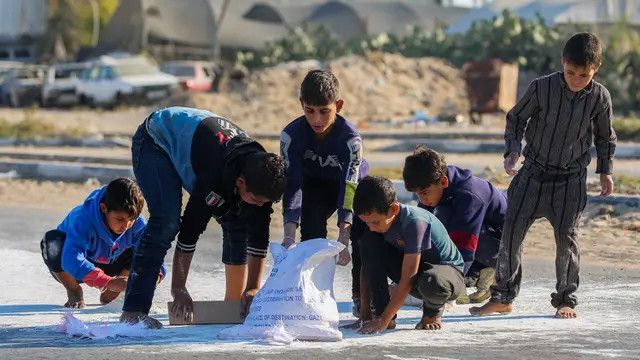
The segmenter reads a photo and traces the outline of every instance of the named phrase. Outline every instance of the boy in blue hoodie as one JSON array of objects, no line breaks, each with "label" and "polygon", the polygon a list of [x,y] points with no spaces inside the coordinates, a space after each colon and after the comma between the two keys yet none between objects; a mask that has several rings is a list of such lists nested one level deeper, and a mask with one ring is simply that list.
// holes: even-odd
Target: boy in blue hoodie
[{"label": "boy in blue hoodie", "polygon": [[287,247],[295,243],[296,229],[300,224],[301,241],[316,238],[325,238],[327,234],[327,220],[337,210],[339,234],[338,239],[346,248],[338,255],[338,264],[344,266],[351,261],[348,246],[351,239],[353,257],[352,278],[352,293],[355,304],[353,314],[358,315],[360,259],[357,240],[364,230],[364,225],[358,218],[353,216],[352,203],[355,190],[360,179],[367,175],[369,165],[363,158],[362,140],[356,126],[338,114],[344,105],[344,100],[339,97],[339,80],[329,71],[313,70],[306,75],[300,87],[300,101],[304,114],[291,122],[282,130],[280,148],[288,168],[287,183],[283,198],[284,226],[284,238],[283,245]]},{"label": "boy in blue hoodie", "polygon": [[506,215],[507,203],[505,193],[493,187],[490,182],[472,175],[470,170],[447,165],[443,157],[432,149],[419,145],[411,156],[406,157],[403,172],[403,179],[407,190],[416,193],[419,199],[420,206],[434,213],[447,229],[449,235],[460,251],[465,262],[464,272],[466,286],[477,286],[477,291],[467,297],[463,295],[458,299],[458,303],[479,302],[486,300],[491,296],[490,287],[493,283],[498,252]]},{"label": "boy in blue hoodie", "polygon": [[[132,179],[120,178],[111,181],[108,185],[93,191],[85,201],[70,212],[56,229],[47,232],[41,242],[41,250],[44,261],[54,278],[64,286],[67,291],[68,300],[64,307],[81,308],[85,305],[80,282],[101,290],[100,303],[105,304],[111,302],[125,289],[132,258],[132,250],[138,246],[146,221],[140,214],[145,204],[140,189]],[[158,281],[164,276],[165,270],[163,265]]]}]

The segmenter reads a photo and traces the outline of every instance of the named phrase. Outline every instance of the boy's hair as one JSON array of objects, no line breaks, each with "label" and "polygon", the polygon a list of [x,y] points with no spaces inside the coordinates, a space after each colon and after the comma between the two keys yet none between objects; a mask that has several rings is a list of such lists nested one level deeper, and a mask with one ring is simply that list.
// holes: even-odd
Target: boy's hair
[{"label": "boy's hair", "polygon": [[248,156],[241,171],[241,175],[246,182],[247,190],[255,195],[265,197],[273,201],[277,201],[282,197],[284,190],[287,176],[285,163],[282,157],[272,153],[262,152],[258,152]]},{"label": "boy's hair", "polygon": [[126,211],[133,220],[141,214],[145,202],[140,188],[134,180],[127,178],[117,178],[109,183],[103,196],[101,203],[104,203],[108,211]]},{"label": "boy's hair", "polygon": [[312,106],[324,106],[336,102],[339,98],[339,81],[331,72],[322,70],[313,70],[308,72],[301,84],[300,91],[300,101],[304,104]]},{"label": "boy's hair", "polygon": [[441,177],[448,176],[447,165],[443,156],[437,152],[423,145],[418,145],[412,155],[406,157],[403,172],[403,178],[406,190],[413,192],[438,183]]},{"label": "boy's hair", "polygon": [[574,65],[582,67],[591,66],[597,67],[601,65],[602,55],[602,46],[598,37],[592,33],[582,32],[574,35],[566,42],[562,54],[563,60]]},{"label": "boy's hair", "polygon": [[370,214],[374,212],[381,214],[386,214],[396,200],[396,194],[394,186],[392,182],[384,177],[376,176],[367,176],[359,182],[354,196],[353,203],[354,213],[357,215]]}]

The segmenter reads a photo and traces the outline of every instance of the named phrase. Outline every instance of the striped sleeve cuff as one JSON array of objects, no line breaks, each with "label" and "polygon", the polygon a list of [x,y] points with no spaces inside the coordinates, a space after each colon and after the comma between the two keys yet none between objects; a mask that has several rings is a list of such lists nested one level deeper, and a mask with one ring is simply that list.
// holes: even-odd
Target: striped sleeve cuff
[{"label": "striped sleeve cuff", "polygon": [[264,249],[248,246],[247,249],[247,254],[250,255],[261,258],[265,258],[267,255],[267,250],[265,247]]},{"label": "striped sleeve cuff", "polygon": [[176,249],[186,253],[190,253],[194,252],[196,248],[196,244],[185,244],[179,241],[177,241],[176,245]]},{"label": "striped sleeve cuff", "polygon": [[613,170],[613,159],[599,158],[597,160],[596,173],[599,174],[611,174]]},{"label": "striped sleeve cuff", "polygon": [[504,155],[505,159],[509,154],[514,153],[522,154],[521,153],[521,149],[522,147],[521,142],[519,142],[515,140],[507,140],[505,146],[505,150]]}]

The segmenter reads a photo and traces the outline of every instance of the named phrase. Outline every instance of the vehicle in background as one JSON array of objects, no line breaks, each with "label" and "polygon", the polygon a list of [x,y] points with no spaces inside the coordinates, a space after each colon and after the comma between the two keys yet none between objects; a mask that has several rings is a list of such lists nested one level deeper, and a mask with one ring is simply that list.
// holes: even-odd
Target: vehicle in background
[{"label": "vehicle in background", "polygon": [[80,103],[92,106],[99,106],[112,107],[118,104],[146,104],[165,99],[174,94],[179,88],[177,77],[161,72],[155,64],[143,56],[133,56],[126,54],[113,54],[108,56],[102,56],[83,72],[77,84],[77,93]]},{"label": "vehicle in background", "polygon": [[195,61],[171,61],[162,64],[160,68],[163,72],[173,75],[177,77],[183,89],[187,91],[211,91],[213,82],[217,76],[214,64],[209,62]]},{"label": "vehicle in background", "polygon": [[18,107],[41,103],[41,94],[44,75],[44,68],[40,66],[23,66],[25,67],[15,68],[10,70],[4,74],[2,82],[2,103],[6,104],[13,107]]},{"label": "vehicle in background", "polygon": [[66,106],[73,105],[78,103],[78,98],[76,90],[80,77],[84,70],[88,68],[89,63],[64,63],[52,65],[48,68],[46,72],[42,89],[42,106]]}]

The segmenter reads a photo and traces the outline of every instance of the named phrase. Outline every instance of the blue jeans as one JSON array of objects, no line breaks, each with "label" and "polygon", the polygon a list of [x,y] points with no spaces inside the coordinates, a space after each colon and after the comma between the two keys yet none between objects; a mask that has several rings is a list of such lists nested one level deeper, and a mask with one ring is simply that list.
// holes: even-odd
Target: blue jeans
[{"label": "blue jeans", "polygon": [[153,140],[148,133],[144,123],[138,128],[132,140],[132,163],[135,176],[146,201],[150,216],[139,245],[134,255],[127,285],[123,311],[127,311],[148,313],[151,306],[156,286],[157,277],[166,254],[179,231],[182,200],[182,181],[168,155]]}]

